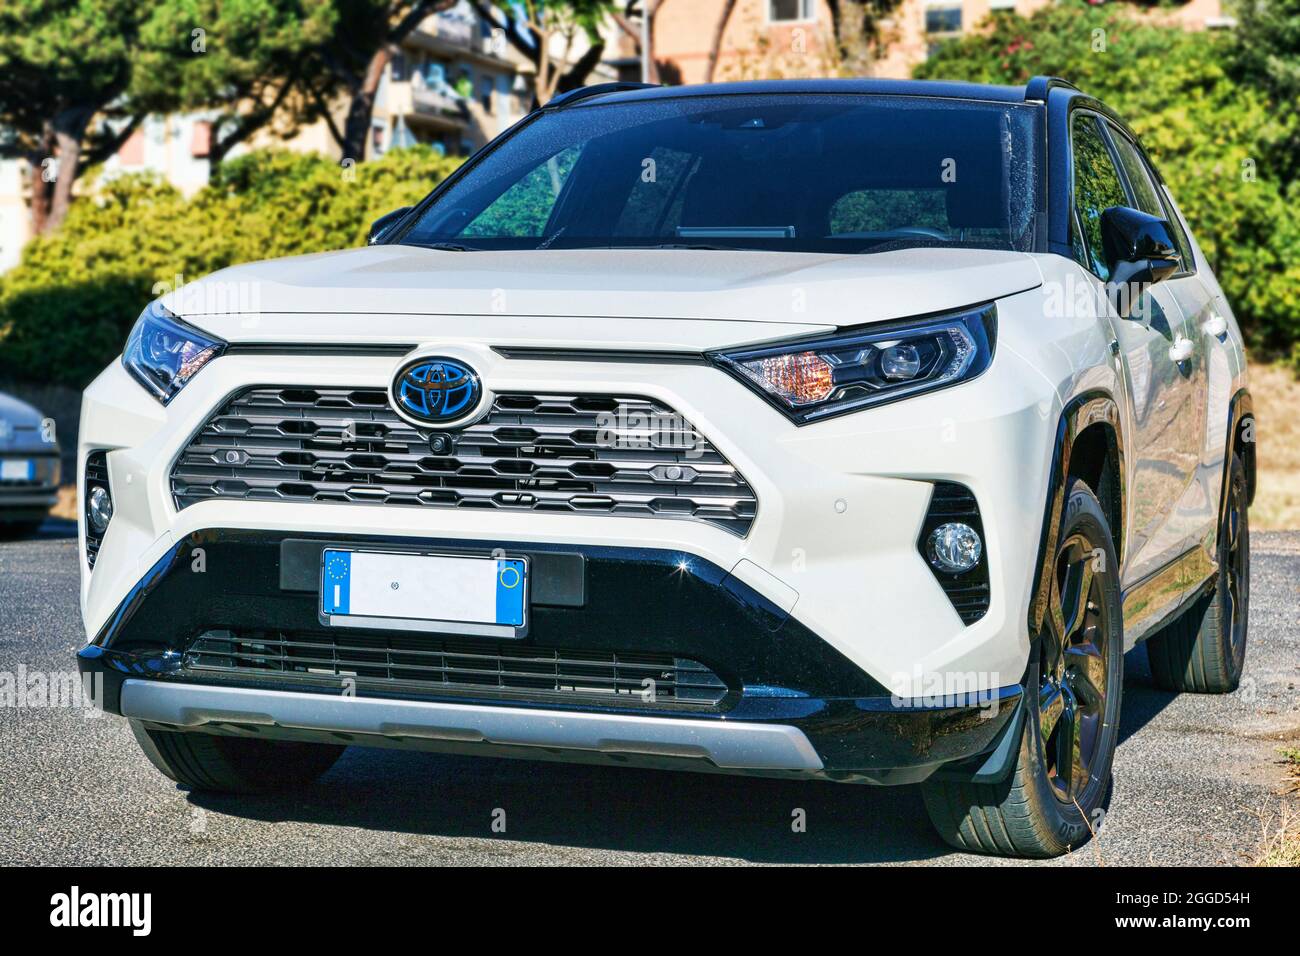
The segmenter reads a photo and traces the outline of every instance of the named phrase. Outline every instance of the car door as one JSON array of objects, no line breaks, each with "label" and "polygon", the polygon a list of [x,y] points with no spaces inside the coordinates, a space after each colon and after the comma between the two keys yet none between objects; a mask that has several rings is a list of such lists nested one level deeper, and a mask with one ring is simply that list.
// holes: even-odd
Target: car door
[{"label": "car door", "polygon": [[[1188,417],[1194,415],[1194,385],[1187,368],[1171,358],[1171,351],[1187,338],[1185,318],[1173,289],[1163,282],[1149,288],[1130,319],[1123,319],[1107,305],[1113,336],[1119,347],[1132,418],[1124,438],[1128,471],[1127,534],[1122,582],[1125,586],[1142,579],[1183,553],[1182,534],[1168,524],[1195,473],[1195,454],[1189,456]],[[1075,256],[1100,284],[1111,278],[1102,240],[1101,214],[1109,206],[1133,206],[1126,179],[1121,175],[1102,116],[1086,110],[1075,110],[1070,123],[1074,184]]]},{"label": "car door", "polygon": [[[1179,554],[1200,546],[1213,555],[1220,485],[1222,481],[1222,453],[1232,375],[1227,347],[1220,338],[1226,331],[1226,321],[1219,315],[1212,291],[1203,282],[1183,224],[1137,143],[1123,129],[1108,121],[1107,128],[1134,207],[1167,221],[1180,251],[1181,269],[1160,284],[1161,291],[1173,297],[1183,316],[1183,350],[1191,351],[1179,366],[1181,388],[1191,392],[1185,415],[1177,420],[1175,443],[1180,461],[1179,470],[1189,478],[1165,525],[1165,535]],[[1211,415],[1211,396],[1219,393],[1214,403],[1222,408]]]}]

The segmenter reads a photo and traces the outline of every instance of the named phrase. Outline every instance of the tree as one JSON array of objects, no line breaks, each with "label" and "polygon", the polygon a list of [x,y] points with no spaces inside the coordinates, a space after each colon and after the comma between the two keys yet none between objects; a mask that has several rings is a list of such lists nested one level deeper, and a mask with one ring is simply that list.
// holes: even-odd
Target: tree
[{"label": "tree", "polygon": [[[1239,81],[1262,87],[1278,107],[1300,103],[1300,0],[1240,0],[1236,8],[1238,18],[1233,55],[1233,73]],[[1289,180],[1300,178],[1300,130],[1293,130],[1293,134],[1270,149],[1270,158],[1281,167]]]},{"label": "tree", "polygon": [[723,8],[715,25],[710,46],[705,75],[705,82],[713,82],[723,39],[732,14],[736,6],[737,0],[725,0]]},{"label": "tree", "polygon": [[208,160],[215,170],[234,146],[275,121],[284,135],[292,135],[310,115],[296,89],[304,55],[328,42],[338,18],[334,0],[190,0],[162,5],[141,29],[141,49],[131,95],[142,104],[174,103],[183,109],[218,108]]},{"label": "tree", "polygon": [[0,125],[10,132],[5,152],[26,158],[30,166],[33,230],[39,234],[59,227],[69,211],[75,183],[85,169],[109,159],[149,115],[221,104],[225,107],[214,145],[218,162],[229,148],[269,121],[283,101],[303,47],[320,42],[333,15],[329,0],[160,0],[147,4],[134,0],[6,0],[0,11]]},{"label": "tree", "polygon": [[[543,105],[556,94],[581,87],[604,56],[605,43],[599,29],[604,18],[616,12],[613,3],[606,0],[469,0],[477,14],[502,30],[507,41],[533,64],[535,75],[535,97]],[[588,49],[572,63],[567,62],[579,33],[587,37]],[[554,59],[553,40],[562,41],[559,59]]]},{"label": "tree", "polygon": [[130,119],[91,130],[91,120],[118,102],[130,87],[132,57],[147,10],[131,0],[9,0],[0,10],[0,125],[9,129],[11,140],[6,152],[27,158],[31,170],[33,225],[40,231],[56,228],[66,215],[72,196],[72,187],[86,162],[94,163],[113,153],[135,126]]},{"label": "tree", "polygon": [[[334,0],[335,22],[327,40],[300,59],[297,65],[298,76],[295,82],[309,116],[323,120],[346,159],[363,160],[378,89],[386,68],[402,42],[428,17],[455,7],[458,0]],[[341,95],[347,103],[342,127],[335,119],[334,109]]]}]

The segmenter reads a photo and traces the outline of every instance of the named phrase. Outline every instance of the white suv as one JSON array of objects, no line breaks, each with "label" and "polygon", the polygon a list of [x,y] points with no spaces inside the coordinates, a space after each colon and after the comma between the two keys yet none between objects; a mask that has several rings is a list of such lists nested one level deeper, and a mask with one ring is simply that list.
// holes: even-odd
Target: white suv
[{"label": "white suv", "polygon": [[86,390],[81,428],[83,669],[103,675],[106,707],[129,718],[157,768],[187,787],[245,792],[314,780],[351,744],[885,784],[920,783],[937,829],[959,848],[1047,856],[1084,843],[1109,798],[1126,649],[1147,638],[1155,678],[1166,687],[1223,693],[1237,686],[1244,659],[1248,592],[1247,507],[1253,488],[1253,422],[1240,332],[1209,266],[1136,138],[1110,110],[1061,81],[1041,77],[1020,88],[874,80],[773,82],[688,88],[592,87],[559,97],[486,147],[417,206],[380,219],[368,248],[239,266],[173,292],[144,310],[121,357]]}]

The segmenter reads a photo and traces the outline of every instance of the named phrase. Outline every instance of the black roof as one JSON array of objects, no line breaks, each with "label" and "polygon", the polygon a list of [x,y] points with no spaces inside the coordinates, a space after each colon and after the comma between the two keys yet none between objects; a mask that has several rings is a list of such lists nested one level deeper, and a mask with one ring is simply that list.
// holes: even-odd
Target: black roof
[{"label": "black roof", "polygon": [[1058,86],[1074,89],[1065,81],[1050,77],[1035,77],[1023,86],[1009,86],[938,80],[905,80],[870,78],[765,80],[678,86],[663,86],[634,83],[611,83],[585,87],[557,96],[546,107],[555,108],[598,97],[602,103],[639,101],[711,95],[806,93],[810,94],[843,93],[951,98],[1013,103],[1044,101],[1049,90]]}]

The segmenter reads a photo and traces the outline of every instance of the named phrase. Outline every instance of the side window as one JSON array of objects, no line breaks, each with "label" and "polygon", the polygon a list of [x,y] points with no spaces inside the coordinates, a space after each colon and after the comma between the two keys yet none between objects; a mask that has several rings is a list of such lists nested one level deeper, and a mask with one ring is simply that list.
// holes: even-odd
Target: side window
[{"label": "side window", "polygon": [[1196,270],[1195,259],[1188,236],[1177,213],[1168,197],[1162,194],[1162,198],[1166,210],[1165,217],[1170,224],[1175,241],[1178,246],[1184,272],[1193,274]]},{"label": "side window", "polygon": [[1120,132],[1111,127],[1112,137],[1119,159],[1133,192],[1133,205],[1142,212],[1164,219],[1166,212],[1158,191],[1135,145]]},{"label": "side window", "polygon": [[467,237],[508,237],[541,238],[557,198],[580,153],[580,147],[575,146],[555,154],[521,178],[463,228],[461,235]]},{"label": "side window", "polygon": [[1122,165],[1134,193],[1134,201],[1138,209],[1168,222],[1182,261],[1184,272],[1195,272],[1195,263],[1188,240],[1180,221],[1157,182],[1148,163],[1136,145],[1120,132],[1114,130],[1112,137]]},{"label": "side window", "polygon": [[1077,244],[1084,256],[1083,263],[1103,281],[1111,278],[1104,254],[1101,227],[1101,213],[1109,207],[1128,205],[1128,200],[1108,148],[1093,116],[1085,113],[1076,113],[1072,121],[1073,168],[1074,172],[1074,203],[1081,235]]}]

